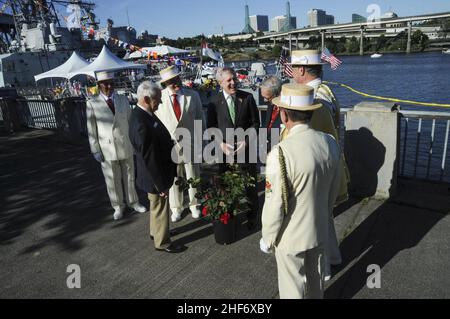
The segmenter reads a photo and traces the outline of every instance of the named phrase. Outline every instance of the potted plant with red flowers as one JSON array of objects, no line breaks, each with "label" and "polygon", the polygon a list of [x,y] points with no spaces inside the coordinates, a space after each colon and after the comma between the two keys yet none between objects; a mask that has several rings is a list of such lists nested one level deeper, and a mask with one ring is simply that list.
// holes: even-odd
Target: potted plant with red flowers
[{"label": "potted plant with red flowers", "polygon": [[[255,187],[256,180],[244,171],[237,165],[231,165],[228,171],[220,175],[212,177],[208,182],[204,183],[200,180],[190,180],[184,183],[198,189],[202,189],[197,195],[203,205],[202,214],[204,218],[209,218],[213,223],[215,238],[217,243],[223,245],[231,244],[235,241],[236,233],[236,216],[249,210],[251,204],[247,195],[247,189],[251,187]],[[183,184],[180,180],[178,184]]]}]

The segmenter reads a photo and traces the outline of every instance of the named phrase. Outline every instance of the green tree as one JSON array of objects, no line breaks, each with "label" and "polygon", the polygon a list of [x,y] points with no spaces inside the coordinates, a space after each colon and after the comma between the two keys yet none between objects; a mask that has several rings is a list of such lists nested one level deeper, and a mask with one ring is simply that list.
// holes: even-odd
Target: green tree
[{"label": "green tree", "polygon": [[375,46],[375,51],[381,51],[386,49],[387,41],[387,40],[383,33],[377,40],[376,47]]},{"label": "green tree", "polygon": [[311,49],[319,49],[321,46],[321,38],[318,36],[311,36],[308,41],[308,47]]},{"label": "green tree", "polygon": [[273,57],[274,56],[278,57],[281,56],[282,48],[281,46],[277,45],[275,45],[272,50]]},{"label": "green tree", "polygon": [[347,50],[347,51],[351,53],[355,53],[359,51],[360,47],[360,44],[358,40],[355,36],[353,36],[348,43]]},{"label": "green tree", "polygon": [[325,46],[331,51],[329,52],[336,53],[337,51],[337,47],[338,41],[333,38],[335,37],[333,37],[326,39],[325,44]]},{"label": "green tree", "polygon": [[427,47],[429,40],[428,36],[425,34],[420,30],[417,30],[412,34],[411,39],[411,44],[413,49],[416,50],[420,51],[424,51]]}]

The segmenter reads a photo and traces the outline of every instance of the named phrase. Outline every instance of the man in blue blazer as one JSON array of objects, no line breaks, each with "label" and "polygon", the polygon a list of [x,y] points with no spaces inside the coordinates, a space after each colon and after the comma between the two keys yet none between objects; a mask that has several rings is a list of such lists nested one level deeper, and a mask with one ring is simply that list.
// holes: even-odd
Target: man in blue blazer
[{"label": "man in blue blazer", "polygon": [[138,102],[137,106],[133,111],[130,120],[130,140],[135,152],[137,161],[137,184],[139,188],[145,191],[149,194],[150,206],[150,227],[151,237],[154,241],[156,250],[169,253],[179,253],[185,250],[185,247],[179,247],[175,246],[171,243],[169,227],[169,190],[173,185],[176,174],[176,166],[171,157],[172,150],[174,144],[168,131],[154,113],[158,108],[161,102],[161,90],[156,84],[146,81],[140,85],[137,92],[138,98]]}]

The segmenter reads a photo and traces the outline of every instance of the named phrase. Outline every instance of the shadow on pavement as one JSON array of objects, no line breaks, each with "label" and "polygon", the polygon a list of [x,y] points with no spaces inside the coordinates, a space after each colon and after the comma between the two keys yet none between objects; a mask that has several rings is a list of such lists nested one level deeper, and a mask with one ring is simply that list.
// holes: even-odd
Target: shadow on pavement
[{"label": "shadow on pavement", "polygon": [[327,299],[353,298],[366,286],[368,277],[373,273],[368,273],[368,266],[376,264],[382,268],[401,252],[416,247],[441,219],[447,215],[438,212],[396,204],[394,199],[385,203],[374,212],[342,242],[341,247],[343,258],[343,264],[335,269],[336,274],[349,267],[341,277],[328,288],[325,295]]},{"label": "shadow on pavement", "polygon": [[112,221],[112,210],[110,206],[100,166],[91,158],[89,149],[86,145],[80,146],[59,143],[55,136],[34,131],[25,133],[28,138],[2,138],[0,145],[0,200],[2,204],[0,215],[0,239],[1,245],[8,245],[19,239],[32,224],[42,223],[43,232],[49,232],[49,236],[32,246],[25,249],[23,253],[27,254],[46,245],[55,243],[70,251],[81,249],[84,245],[80,238],[84,234],[97,230]]}]

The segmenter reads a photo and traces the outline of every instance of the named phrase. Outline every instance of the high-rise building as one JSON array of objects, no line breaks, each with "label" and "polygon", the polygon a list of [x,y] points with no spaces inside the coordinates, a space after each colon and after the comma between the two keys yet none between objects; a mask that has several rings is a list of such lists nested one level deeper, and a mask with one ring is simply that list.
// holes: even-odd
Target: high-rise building
[{"label": "high-rise building", "polygon": [[367,22],[367,18],[358,14],[352,14],[352,23],[363,23]]},{"label": "high-rise building", "polygon": [[279,31],[284,32],[288,32],[294,29],[296,29],[296,22],[295,20],[295,25],[291,22],[293,22],[291,14],[290,5],[290,4],[289,0],[286,4],[286,13],[285,17],[286,17],[285,23],[281,30]]},{"label": "high-rise building", "polygon": [[269,18],[268,16],[260,15],[253,15],[255,16],[250,16],[250,25],[252,29],[258,32],[265,32],[269,31]]},{"label": "high-rise building", "polygon": [[245,27],[242,33],[246,34],[255,33],[255,30],[251,27],[250,23],[249,8],[247,4],[245,7]]},{"label": "high-rise building", "polygon": [[[278,16],[271,19],[271,31],[278,32],[284,32],[283,30],[286,25],[287,20],[286,16]],[[296,29],[297,27],[297,18],[291,16],[291,25],[293,29]]]},{"label": "high-rise building", "polygon": [[331,15],[327,15],[326,11],[319,9],[312,9],[308,12],[308,16],[309,26],[311,27],[315,27],[325,25],[331,25],[335,23],[335,17]]},{"label": "high-rise building", "polygon": [[326,15],[326,25],[334,25],[335,23],[335,17],[332,15]]}]

